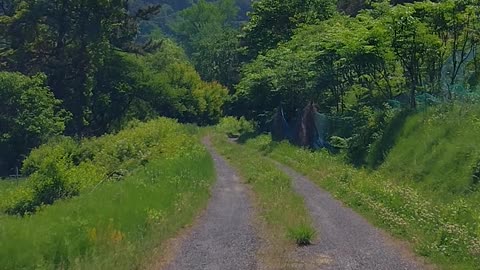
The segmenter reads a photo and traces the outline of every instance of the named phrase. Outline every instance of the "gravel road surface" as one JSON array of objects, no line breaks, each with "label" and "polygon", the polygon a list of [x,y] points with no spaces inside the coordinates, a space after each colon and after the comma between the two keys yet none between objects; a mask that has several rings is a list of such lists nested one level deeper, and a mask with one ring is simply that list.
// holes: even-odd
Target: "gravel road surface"
[{"label": "gravel road surface", "polygon": [[246,188],[242,185],[234,170],[215,152],[207,138],[204,142],[211,154],[214,161],[217,174],[217,181],[212,191],[212,196],[206,210],[186,236],[181,239],[180,248],[172,262],[165,267],[166,270],[230,270],[256,269],[256,254],[259,244],[253,224],[253,212],[252,205],[249,200]]},{"label": "gravel road surface", "polygon": [[320,238],[311,246],[297,249],[293,256],[293,269],[321,269],[364,270],[382,270],[423,269],[428,268],[411,254],[408,249],[389,237],[385,233],[371,225],[362,217],[345,206],[325,191],[318,187],[305,177],[285,166],[277,163],[278,167],[292,178],[295,190],[305,198],[305,203],[311,214],[315,226]]}]

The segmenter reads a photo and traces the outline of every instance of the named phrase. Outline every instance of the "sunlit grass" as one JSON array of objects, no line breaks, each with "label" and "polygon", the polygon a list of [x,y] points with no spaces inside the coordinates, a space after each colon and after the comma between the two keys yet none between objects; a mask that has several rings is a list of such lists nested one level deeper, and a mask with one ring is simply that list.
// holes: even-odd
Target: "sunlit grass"
[{"label": "sunlit grass", "polygon": [[288,233],[289,237],[293,239],[296,243],[297,245],[302,246],[310,245],[315,236],[316,233],[312,226],[304,224],[293,228],[289,228]]},{"label": "sunlit grass", "polygon": [[[272,143],[269,136],[262,136],[247,142],[247,146],[291,167],[307,176],[318,185],[326,189],[350,206],[364,215],[377,225],[402,238],[409,240],[417,253],[428,258],[433,262],[447,269],[477,269],[480,264],[480,202],[479,197],[473,194],[468,197],[458,194],[454,201],[450,198],[443,200],[442,195],[434,189],[427,191],[422,188],[416,188],[408,182],[394,181],[391,177],[379,172],[371,172],[357,169],[345,164],[339,156],[333,156],[325,152],[313,152],[292,146],[287,143]],[[436,200],[428,199],[437,195]]]},{"label": "sunlit grass", "polygon": [[[150,151],[163,150],[151,154],[148,162],[142,163],[135,160],[136,165],[132,167],[129,173],[120,179],[111,179],[103,181],[92,187],[86,188],[76,197],[59,199],[51,205],[43,205],[34,213],[22,217],[18,216],[0,215],[0,269],[139,269],[163,242],[174,235],[183,227],[192,222],[198,211],[206,205],[215,174],[211,157],[195,136],[189,136],[190,140],[183,140],[187,133],[178,126],[177,132],[170,132],[167,136],[159,137],[157,144],[161,144],[175,146],[175,153],[171,154],[167,147],[157,148],[149,147]],[[108,143],[115,148],[118,141],[124,144],[126,140],[114,140],[110,137]],[[148,132],[140,128],[135,132]],[[85,170],[82,175],[90,175]],[[0,188],[7,186],[4,182]]]},{"label": "sunlit grass", "polygon": [[23,218],[15,217],[5,217],[0,220],[0,264],[2,269],[54,269],[58,268],[105,269],[134,269],[149,255],[148,251],[176,232],[181,227],[191,222],[197,211],[204,206],[208,198],[208,193],[213,177],[213,166],[208,155],[204,153],[186,157],[177,158],[170,160],[159,160],[151,162],[144,168],[137,171],[122,182],[104,184],[94,191],[69,200],[58,202],[34,215]]},{"label": "sunlit grass", "polygon": [[235,166],[246,181],[252,188],[257,198],[260,209],[260,213],[268,226],[271,238],[276,239],[281,239],[287,242],[294,242],[300,245],[305,245],[310,243],[315,235],[315,230],[312,225],[310,216],[305,206],[303,198],[294,192],[290,178],[282,172],[269,160],[261,156],[254,150],[229,142],[223,137],[218,136],[214,138],[215,146],[219,149],[220,153],[228,158],[234,167]]},{"label": "sunlit grass", "polygon": [[444,200],[448,199],[454,200],[459,196],[468,195],[479,188],[480,184],[474,174],[480,160],[480,110],[477,105],[460,104],[458,105],[443,106],[436,108],[432,108],[427,112],[420,113],[408,118],[393,148],[388,155],[385,164],[380,168],[383,173],[391,175],[394,179],[412,183],[417,187],[428,192],[432,191]]}]

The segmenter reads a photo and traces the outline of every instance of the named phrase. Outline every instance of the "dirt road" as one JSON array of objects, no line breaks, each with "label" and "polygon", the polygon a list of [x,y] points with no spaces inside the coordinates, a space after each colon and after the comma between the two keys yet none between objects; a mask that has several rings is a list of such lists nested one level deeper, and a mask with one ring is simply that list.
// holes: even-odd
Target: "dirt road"
[{"label": "dirt road", "polygon": [[305,177],[285,166],[277,163],[278,167],[292,178],[295,190],[305,198],[306,205],[312,217],[315,226],[320,235],[319,240],[312,246],[298,249],[296,256],[300,260],[297,264],[303,269],[382,270],[422,269],[431,268],[418,261],[414,255],[404,246],[367,222],[364,218],[345,206],[325,191],[319,188]]},{"label": "dirt road", "polygon": [[180,248],[172,262],[165,267],[166,270],[223,270],[256,269],[256,253],[258,246],[258,240],[253,226],[252,215],[253,211],[246,189],[241,183],[235,172],[212,147],[208,139],[203,140],[212,155],[217,173],[217,181],[212,191],[212,196],[206,210],[186,236],[181,239]]}]

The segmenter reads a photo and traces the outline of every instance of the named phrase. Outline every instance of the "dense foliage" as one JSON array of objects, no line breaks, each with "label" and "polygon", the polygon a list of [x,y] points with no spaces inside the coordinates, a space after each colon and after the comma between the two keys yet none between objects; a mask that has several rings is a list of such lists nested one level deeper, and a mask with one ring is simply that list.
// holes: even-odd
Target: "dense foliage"
[{"label": "dense foliage", "polygon": [[[475,0],[463,1],[446,0],[440,2],[422,1],[409,4],[392,6],[385,2],[370,3],[370,8],[362,11],[355,17],[339,15],[319,17],[310,23],[303,23],[293,28],[292,37],[276,38],[269,37],[268,41],[282,40],[278,46],[274,43],[268,46],[251,62],[242,67],[241,78],[233,98],[234,102],[233,112],[261,122],[270,119],[276,108],[282,106],[288,118],[293,118],[310,101],[314,101],[322,112],[327,113],[333,119],[341,119],[343,123],[334,128],[331,135],[337,135],[348,139],[351,160],[358,164],[365,162],[367,148],[377,139],[388,125],[388,120],[404,109],[414,109],[443,101],[459,100],[466,101],[475,100],[479,74],[477,50],[480,9]],[[259,1],[256,7],[272,8],[277,5],[266,5],[267,1]],[[261,26],[264,31],[269,26]],[[269,35],[264,33],[261,37]]]},{"label": "dense foliage", "polygon": [[54,98],[48,87],[45,86],[45,76],[40,75],[29,77],[16,73],[12,73],[0,72],[0,169],[0,173],[4,172],[12,174],[16,173],[9,170],[19,163],[22,159],[22,155],[28,154],[28,151],[33,147],[46,142],[50,137],[61,134],[65,128],[65,120],[69,117],[66,113],[60,109],[61,101]]},{"label": "dense foliage", "polygon": [[0,38],[2,45],[0,52],[0,65],[5,70],[22,72],[31,76],[41,71],[47,75],[49,85],[56,98],[61,99],[65,108],[72,114],[72,120],[68,126],[70,132],[80,134],[85,133],[92,117],[91,109],[98,71],[114,48],[128,48],[130,42],[136,33],[136,24],[137,18],[128,14],[125,8],[125,1],[59,1],[5,1],[9,4],[0,17]]},{"label": "dense foliage", "polygon": [[146,120],[161,116],[175,118],[182,122],[196,123],[202,125],[216,123],[223,114],[223,106],[227,98],[227,89],[207,76],[212,82],[203,81],[181,48],[169,39],[153,37],[142,43],[136,42],[140,22],[156,15],[159,8],[155,6],[140,6],[133,12],[128,8],[127,1],[93,1],[87,3],[83,1],[0,1],[0,68],[11,73],[3,72],[0,79],[1,103],[1,130],[0,175],[8,175],[14,167],[21,165],[22,157],[32,149],[55,135],[95,136],[121,129],[122,125],[132,119]]},{"label": "dense foliage", "polygon": [[201,75],[204,80],[215,80],[231,88],[237,82],[239,63],[239,32],[236,26],[236,21],[238,17],[238,8],[235,4],[235,0],[221,0],[213,2],[208,2],[204,0],[200,0],[188,8],[177,13],[176,17],[169,25],[174,37],[184,46],[193,63]]},{"label": "dense foliage", "polygon": [[249,14],[250,18],[249,22],[244,26],[244,42],[249,56],[254,57],[260,53],[264,53],[269,49],[275,48],[279,42],[286,41],[292,36],[294,29],[304,24],[310,24],[327,19],[335,12],[335,1],[331,0],[313,0],[309,1],[295,0],[263,0],[261,1],[255,1],[252,6],[252,12]]}]

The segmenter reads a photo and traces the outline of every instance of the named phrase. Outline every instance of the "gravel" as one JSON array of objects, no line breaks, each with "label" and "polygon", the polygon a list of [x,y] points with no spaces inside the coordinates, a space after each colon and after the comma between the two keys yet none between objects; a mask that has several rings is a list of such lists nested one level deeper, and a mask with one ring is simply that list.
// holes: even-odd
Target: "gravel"
[{"label": "gravel", "polygon": [[219,156],[206,138],[204,142],[211,154],[214,161],[217,174],[217,181],[212,191],[212,196],[205,211],[186,236],[181,239],[180,248],[173,261],[164,268],[168,270],[193,270],[197,269],[224,270],[256,269],[256,253],[259,245],[253,222],[253,207],[249,199],[246,188],[242,184],[235,172],[226,162],[223,158]]},{"label": "gravel", "polygon": [[295,190],[305,198],[305,203],[311,214],[314,225],[319,235],[313,246],[298,248],[292,258],[292,265],[297,269],[347,269],[384,270],[421,269],[428,268],[405,247],[397,241],[390,238],[385,233],[371,225],[362,217],[343,205],[340,201],[336,200],[328,193],[318,187],[306,178],[287,167],[277,163],[278,167],[292,178]]}]

